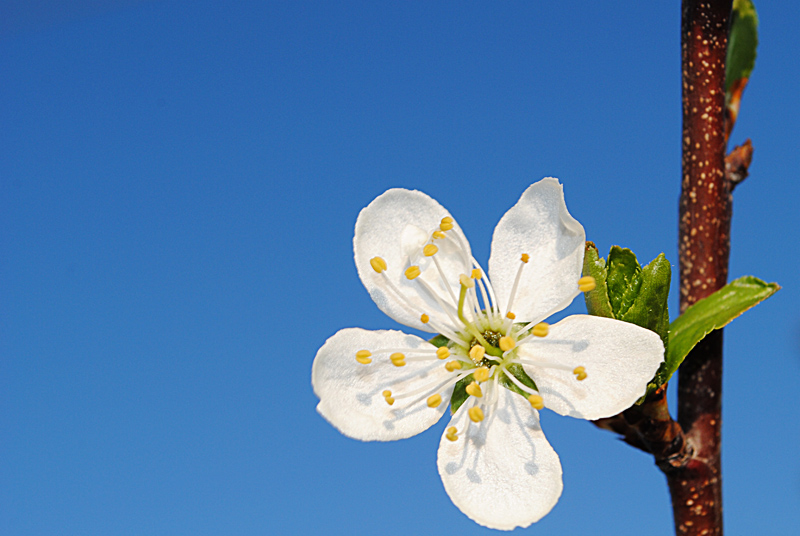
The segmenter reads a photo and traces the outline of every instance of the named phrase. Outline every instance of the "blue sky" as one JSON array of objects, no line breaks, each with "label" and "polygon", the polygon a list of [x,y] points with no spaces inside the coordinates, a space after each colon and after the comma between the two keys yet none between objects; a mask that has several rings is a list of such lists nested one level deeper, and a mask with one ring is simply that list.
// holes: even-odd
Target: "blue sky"
[{"label": "blue sky", "polygon": [[[352,230],[359,210],[390,186],[419,189],[438,199],[460,221],[480,262],[486,263],[493,226],[532,181],[554,175],[564,183],[568,207],[603,252],[614,243],[632,248],[645,263],[662,251],[676,264],[680,155],[679,2],[587,2],[152,2],[95,0],[86,2],[6,1],[0,17],[0,425],[0,533],[12,535],[87,534],[488,534],[451,505],[436,471],[436,450],[445,422],[414,438],[394,443],[362,443],[344,437],[318,415],[309,379],[313,357],[324,341],[342,327],[399,328],[376,308],[358,280],[352,256]],[[725,522],[730,534],[791,534],[800,523],[799,435],[793,383],[800,370],[800,320],[793,234],[798,225],[800,155],[796,24],[800,10],[795,2],[760,2],[760,55],[731,141],[752,138],[756,149],[750,178],[735,191],[731,277],[750,274],[783,284],[783,291],[726,328],[723,446]],[[664,478],[649,458],[589,424],[543,411],[542,427],[563,461],[565,489],[558,506],[528,532],[538,534],[671,534],[671,512]]]}]

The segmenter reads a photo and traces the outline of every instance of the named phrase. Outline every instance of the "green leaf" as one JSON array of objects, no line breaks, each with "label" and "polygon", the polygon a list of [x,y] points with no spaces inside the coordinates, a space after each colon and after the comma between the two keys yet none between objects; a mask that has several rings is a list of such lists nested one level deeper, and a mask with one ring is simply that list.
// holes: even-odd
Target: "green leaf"
[{"label": "green leaf", "polygon": [[677,369],[694,346],[713,330],[720,329],[744,312],[771,296],[781,288],[778,284],[765,282],[752,276],[744,276],[728,284],[720,290],[691,306],[670,325],[669,342],[666,361],[655,377],[657,385],[665,383]]},{"label": "green leaf", "polygon": [[671,274],[671,267],[663,252],[640,271],[639,278],[641,282],[633,303],[618,319],[635,324],[655,332],[660,336],[666,348],[668,341],[669,323],[668,302]]},{"label": "green leaf", "polygon": [[583,276],[592,276],[596,282],[596,288],[584,294],[587,310],[590,315],[614,318],[608,294],[606,281],[607,277],[607,272],[605,259],[599,257],[599,253],[597,248],[593,242],[587,241],[585,247],[585,251],[583,271]]},{"label": "green leaf", "polygon": [[641,273],[641,268],[634,253],[629,249],[612,246],[609,255],[607,269],[608,274],[606,282],[608,295],[614,317],[619,319],[624,316],[631,307],[639,293],[642,282]]},{"label": "green leaf", "polygon": [[758,42],[758,17],[753,2],[749,0],[734,0],[726,63],[726,97],[729,102],[731,88],[737,80],[749,78],[754,67]]}]

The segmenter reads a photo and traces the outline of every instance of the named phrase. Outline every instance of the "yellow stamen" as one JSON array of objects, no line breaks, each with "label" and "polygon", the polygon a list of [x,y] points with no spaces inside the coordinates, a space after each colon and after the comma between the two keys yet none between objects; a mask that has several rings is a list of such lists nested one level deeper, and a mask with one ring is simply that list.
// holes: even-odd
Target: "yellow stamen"
[{"label": "yellow stamen", "polygon": [[385,390],[382,392],[382,396],[386,397],[390,397],[392,396],[392,392],[389,390]]},{"label": "yellow stamen", "polygon": [[428,323],[430,319],[430,317],[426,314],[422,314],[420,318],[421,322],[424,323]]},{"label": "yellow stamen", "polygon": [[540,322],[533,327],[532,330],[533,335],[539,337],[544,337],[548,335],[549,331],[549,324],[544,322]]},{"label": "yellow stamen", "polygon": [[399,353],[395,353],[391,354],[390,359],[392,362],[392,364],[398,367],[401,367],[406,365],[405,359],[405,355],[404,354],[397,352]]},{"label": "yellow stamen", "polygon": [[436,354],[438,358],[442,360],[447,358],[450,356],[450,352],[448,348],[446,346],[442,346],[437,349]]},{"label": "yellow stamen", "polygon": [[469,352],[469,356],[475,363],[480,362],[483,358],[486,352],[485,348],[480,345],[476,345],[471,348]]},{"label": "yellow stamen", "polygon": [[457,360],[454,360],[449,362],[445,364],[445,367],[447,371],[452,372],[455,370],[460,370],[462,367],[461,362]]},{"label": "yellow stamen", "polygon": [[453,218],[448,216],[449,217],[446,217],[442,218],[441,223],[444,224],[450,224],[454,222]]},{"label": "yellow stamen", "polygon": [[366,365],[371,363],[372,359],[369,357],[364,357],[356,355],[356,360],[358,363]]},{"label": "yellow stamen", "polygon": [[447,231],[452,229],[454,225],[453,226],[453,222],[454,220],[450,217],[444,217],[441,221],[440,226],[440,230],[443,231]]},{"label": "yellow stamen", "polygon": [[509,311],[506,315],[507,318],[513,320],[517,317],[516,316],[513,312]]},{"label": "yellow stamen", "polygon": [[544,404],[543,399],[540,395],[533,394],[528,397],[528,400],[533,408],[540,410],[544,408]]},{"label": "yellow stamen", "polygon": [[447,430],[446,436],[445,436],[448,440],[453,442],[457,440],[458,439],[457,434],[457,428],[455,427],[449,427]]},{"label": "yellow stamen", "polygon": [[446,237],[445,233],[440,230],[437,230],[432,233],[433,240],[434,239],[442,239]]},{"label": "yellow stamen", "polygon": [[583,276],[578,281],[578,287],[581,292],[588,292],[594,290],[596,287],[596,282],[594,277],[590,276]]},{"label": "yellow stamen", "polygon": [[473,288],[474,286],[474,281],[465,274],[460,274],[459,279],[461,285],[467,288]]},{"label": "yellow stamen", "polygon": [[499,345],[500,349],[505,352],[514,348],[516,344],[513,338],[506,336],[500,338]]},{"label": "yellow stamen", "polygon": [[438,248],[436,245],[432,244],[427,244],[423,249],[423,254],[428,257],[432,256],[438,252]]},{"label": "yellow stamen", "polygon": [[412,280],[419,276],[421,272],[420,268],[417,266],[412,266],[405,270],[405,275],[407,279]]},{"label": "yellow stamen", "polygon": [[482,278],[482,274],[480,269],[476,268],[472,270],[471,274],[471,278],[474,279],[480,279]]},{"label": "yellow stamen", "polygon": [[357,351],[356,353],[356,357],[369,357],[372,355],[370,351],[365,349]]},{"label": "yellow stamen", "polygon": [[481,382],[485,382],[489,377],[489,369],[484,366],[479,368],[473,372],[473,377],[476,381]]},{"label": "yellow stamen", "polygon": [[395,400],[392,396],[392,392],[389,390],[384,390],[382,393],[388,405],[392,405],[396,401]]},{"label": "yellow stamen", "polygon": [[441,404],[442,400],[441,395],[439,394],[435,394],[427,398],[427,403],[428,407],[432,408],[436,408],[437,407]]},{"label": "yellow stamen", "polygon": [[377,273],[381,273],[386,270],[387,266],[386,262],[380,257],[375,257],[369,260],[371,266]]},{"label": "yellow stamen", "polygon": [[474,381],[466,387],[466,391],[469,395],[477,397],[482,397],[482,391],[480,387],[477,382]]},{"label": "yellow stamen", "polygon": [[525,253],[524,252],[521,256],[521,261],[524,263],[528,263],[530,258],[529,254]]},{"label": "yellow stamen", "polygon": [[582,366],[578,366],[580,367],[576,367],[573,371],[573,374],[575,374],[578,381],[582,381],[587,378],[587,374],[584,367]]},{"label": "yellow stamen", "polygon": [[468,410],[468,415],[471,420],[476,423],[481,422],[484,418],[483,412],[480,407],[475,406]]}]

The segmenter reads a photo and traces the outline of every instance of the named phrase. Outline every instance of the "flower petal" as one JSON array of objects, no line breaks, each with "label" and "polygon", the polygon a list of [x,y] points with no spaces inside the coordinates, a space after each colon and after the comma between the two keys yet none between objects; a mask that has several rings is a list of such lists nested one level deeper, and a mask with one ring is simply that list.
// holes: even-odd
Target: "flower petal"
[{"label": "flower petal", "polygon": [[[437,391],[443,400],[437,408],[427,407],[426,399],[437,385],[444,383],[453,374],[446,371],[443,363],[433,355],[436,347],[418,337],[397,331],[371,331],[349,327],[338,332],[328,339],[317,354],[312,367],[312,383],[315,394],[321,399],[316,410],[342,433],[356,439],[385,441],[406,438],[422,432],[438,421],[449,405],[452,383]],[[376,355],[376,350],[382,349],[430,349],[432,358],[425,361],[413,361],[408,353],[406,366],[394,367],[386,353]],[[366,349],[372,352],[372,363],[364,365],[355,360],[356,351]],[[381,393],[387,389],[391,391],[396,401],[390,406]],[[420,395],[401,397],[405,393],[409,393],[422,388]]]},{"label": "flower petal", "polygon": [[[448,211],[433,199],[421,192],[402,189],[390,189],[378,197],[360,212],[355,229],[354,246],[355,262],[362,282],[379,308],[396,321],[419,330],[437,333],[436,323],[453,325],[439,304],[418,280],[409,280],[405,275],[405,270],[412,265],[420,267],[422,274],[416,279],[423,279],[454,312],[460,287],[458,278],[461,273],[470,274],[471,252],[463,233],[455,222],[453,229],[446,232],[447,238],[433,241],[439,251],[434,255],[447,279],[446,286],[432,257],[423,256],[422,250],[444,217],[451,217]],[[383,274],[376,273],[370,263],[373,257],[381,257],[387,264],[385,272],[393,285],[388,284]],[[433,320],[430,324],[423,324],[419,319],[424,312]],[[392,286],[403,296],[398,296]]]},{"label": "flower petal", "polygon": [[517,273],[521,264],[521,255],[527,253],[530,257],[529,262],[524,266],[511,308],[518,318],[528,321],[539,321],[567,306],[578,293],[577,282],[581,276],[585,243],[585,233],[583,227],[568,212],[564,201],[563,188],[556,178],[546,178],[528,187],[520,199],[501,219],[494,232],[489,263],[489,275],[502,309],[506,310]]},{"label": "flower petal", "polygon": [[[586,419],[596,419],[614,415],[628,408],[641,396],[664,358],[664,347],[658,335],[651,331],[629,323],[607,318],[584,315],[574,315],[552,325],[546,337],[533,339],[519,347],[519,357],[534,361],[539,360],[567,366],[569,371],[543,366],[524,365],[525,370],[537,384],[546,407],[560,414]],[[587,378],[578,382],[571,369],[578,366],[584,366]]]},{"label": "flower petal", "polygon": [[500,387],[497,403],[486,410],[486,419],[477,424],[468,420],[467,413],[469,404],[465,404],[457,411],[450,424],[458,429],[458,440],[451,441],[444,435],[441,439],[438,454],[438,468],[446,491],[456,506],[469,517],[481,525],[495,529],[510,530],[516,527],[526,527],[546,515],[557,502],[562,490],[562,472],[559,458],[546,439],[539,425],[538,414],[522,396]]}]

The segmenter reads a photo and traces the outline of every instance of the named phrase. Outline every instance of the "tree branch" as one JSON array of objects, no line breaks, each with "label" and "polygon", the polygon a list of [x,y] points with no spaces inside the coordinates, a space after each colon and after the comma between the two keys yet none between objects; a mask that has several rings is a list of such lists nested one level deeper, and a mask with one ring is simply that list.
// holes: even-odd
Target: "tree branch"
[{"label": "tree branch", "polygon": [[[732,0],[683,0],[681,32],[682,52],[682,99],[683,109],[682,182],[679,231],[680,311],[726,285],[730,244],[731,197],[732,186],[725,173],[726,132],[725,127],[725,62]],[[678,419],[693,454],[677,466],[661,466],[667,477],[672,499],[676,533],[696,535],[722,535],[722,519],[720,444],[722,356],[722,330],[710,334],[690,352],[679,370]]]}]

